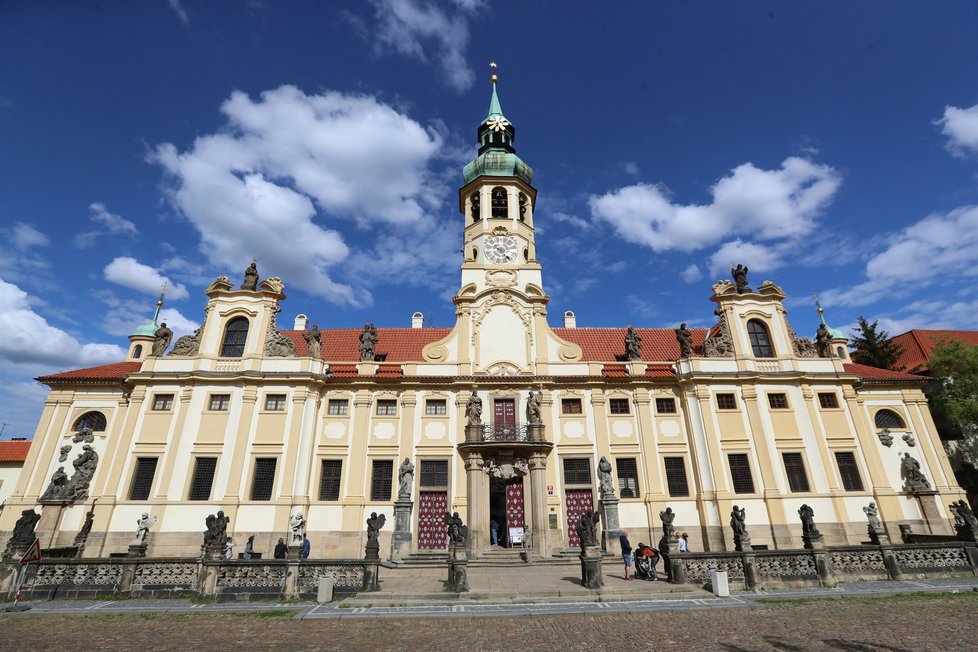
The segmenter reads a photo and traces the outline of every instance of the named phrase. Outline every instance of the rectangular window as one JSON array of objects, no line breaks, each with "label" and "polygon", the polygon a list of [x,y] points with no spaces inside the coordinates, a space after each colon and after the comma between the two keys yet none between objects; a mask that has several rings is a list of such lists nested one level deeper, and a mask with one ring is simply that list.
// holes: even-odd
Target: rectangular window
[{"label": "rectangular window", "polygon": [[211,394],[209,401],[209,405],[208,409],[211,411],[226,411],[229,409],[230,399],[230,394]]},{"label": "rectangular window", "polygon": [[377,400],[376,413],[379,416],[395,416],[397,412],[397,407],[396,400]]},{"label": "rectangular window", "polygon": [[154,395],[153,404],[153,411],[167,411],[172,410],[174,395],[172,394],[158,394]]},{"label": "rectangular window", "polygon": [[141,501],[149,499],[149,497],[154,478],[158,460],[156,457],[141,457],[136,460],[136,467],[132,483],[130,490],[129,499]]},{"label": "rectangular window", "polygon": [[622,398],[613,398],[609,400],[610,414],[629,414],[630,412],[629,400]]},{"label": "rectangular window", "polygon": [[788,409],[788,404],[786,394],[782,393],[770,393],[767,394],[769,405],[771,409]]},{"label": "rectangular window", "polygon": [[637,465],[635,458],[617,458],[616,463],[618,478],[619,494],[621,498],[639,498],[638,476]]},{"label": "rectangular window", "polygon": [[730,410],[737,409],[737,404],[735,395],[732,393],[720,393],[716,395],[717,408],[723,410]]},{"label": "rectangular window", "polygon": [[216,466],[217,458],[211,457],[198,457],[196,459],[188,499],[192,501],[206,501],[210,499]]},{"label": "rectangular window", "polygon": [[348,399],[329,399],[327,409],[327,414],[335,416],[340,415],[347,415],[348,411],[349,403]]},{"label": "rectangular window", "polygon": [[425,403],[425,414],[431,416],[447,415],[447,401],[443,399],[428,399]]},{"label": "rectangular window", "polygon": [[563,460],[564,476],[564,482],[568,485],[591,485],[592,481],[590,467],[590,459],[584,458],[566,458]]},{"label": "rectangular window", "polygon": [[735,494],[736,493],[754,493],[755,491],[749,462],[747,454],[728,454],[728,460]]},{"label": "rectangular window", "polygon": [[854,452],[836,452],[835,455],[843,485],[846,491],[862,491],[864,490],[855,457]]},{"label": "rectangular window", "polygon": [[324,501],[339,501],[341,478],[342,464],[342,460],[322,460],[322,465],[321,480],[319,490],[319,500]]},{"label": "rectangular window", "polygon": [[577,398],[561,399],[561,410],[562,414],[582,414],[582,400]]},{"label": "rectangular window", "polygon": [[277,458],[255,458],[254,472],[250,496],[251,501],[266,501],[271,500],[277,463]]},{"label": "rectangular window", "polygon": [[673,497],[689,496],[689,487],[686,472],[685,462],[683,457],[664,457],[664,463],[669,495]]},{"label": "rectangular window", "polygon": [[426,489],[445,488],[448,486],[448,460],[420,460],[419,486]]},{"label": "rectangular window", "polygon": [[267,411],[284,411],[286,408],[286,394],[268,394],[265,398],[265,402],[264,409]]},{"label": "rectangular window", "polygon": [[839,408],[837,396],[834,392],[826,392],[824,393],[819,393],[818,396],[820,406],[825,409]]},{"label": "rectangular window", "polygon": [[371,497],[371,501],[390,501],[392,493],[393,460],[374,460],[372,464]]},{"label": "rectangular window", "polygon": [[674,414],[677,412],[675,399],[671,398],[655,398],[656,413],[661,414]]},{"label": "rectangular window", "polygon": [[789,485],[790,492],[810,492],[810,487],[801,453],[786,453],[782,454]]}]

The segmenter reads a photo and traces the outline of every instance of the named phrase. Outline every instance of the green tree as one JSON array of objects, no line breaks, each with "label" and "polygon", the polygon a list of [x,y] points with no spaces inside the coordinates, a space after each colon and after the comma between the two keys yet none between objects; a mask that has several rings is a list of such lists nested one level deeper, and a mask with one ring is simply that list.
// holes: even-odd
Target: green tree
[{"label": "green tree", "polygon": [[957,467],[963,464],[970,465],[972,474],[978,467],[978,346],[971,346],[959,341],[953,340],[943,342],[936,347],[929,360],[929,373],[938,382],[928,396],[935,422],[942,424],[945,436],[949,435],[954,438],[944,442],[952,462]]},{"label": "green tree", "polygon": [[899,371],[903,368],[894,366],[902,353],[902,347],[890,341],[888,333],[878,327],[878,320],[870,323],[862,316],[858,317],[858,326],[850,338],[850,345],[856,349],[851,356],[854,362],[874,367]]}]

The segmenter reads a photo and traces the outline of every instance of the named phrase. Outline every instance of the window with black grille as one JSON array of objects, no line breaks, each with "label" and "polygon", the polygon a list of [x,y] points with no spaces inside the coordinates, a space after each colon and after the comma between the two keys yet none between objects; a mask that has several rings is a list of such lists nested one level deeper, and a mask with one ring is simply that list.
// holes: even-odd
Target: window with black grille
[{"label": "window with black grille", "polygon": [[447,488],[448,484],[448,460],[420,460],[419,486],[424,489]]},{"label": "window with black grille", "polygon": [[155,394],[153,401],[153,411],[167,411],[172,410],[174,394]]},{"label": "window with black grille", "polygon": [[98,432],[105,431],[107,422],[103,413],[95,411],[91,411],[85,413],[75,421],[73,430],[76,432],[88,427],[94,432]]},{"label": "window with black grille", "polygon": [[562,414],[582,414],[582,400],[578,398],[561,399],[561,410]]},{"label": "window with black grille", "polygon": [[835,452],[836,459],[844,489],[847,491],[864,491],[863,485],[856,461],[854,453],[847,451]]},{"label": "window with black grille", "polygon": [[821,407],[827,409],[838,408],[839,406],[837,395],[833,392],[822,392],[818,394],[819,403]]},{"label": "window with black grille", "polygon": [[397,412],[397,407],[396,400],[378,400],[376,406],[376,414],[379,416],[395,416]]},{"label": "window with black grille", "polygon": [[264,409],[267,411],[285,411],[286,407],[286,394],[268,394],[265,398],[265,402]]},{"label": "window with black grille", "polygon": [[629,400],[626,398],[613,398],[609,400],[609,408],[611,414],[630,414],[630,409]]},{"label": "window with black grille", "polygon": [[393,460],[373,460],[372,465],[371,494],[371,501],[390,501],[392,492]]},{"label": "window with black grille", "polygon": [[638,474],[636,458],[616,458],[616,464],[618,476],[619,496],[622,498],[639,498]]},{"label": "window with black grille", "polygon": [[329,399],[327,407],[327,414],[335,416],[340,415],[347,415],[348,411],[349,403],[348,399]]},{"label": "window with black grille", "polygon": [[192,501],[206,501],[210,499],[212,487],[216,466],[217,458],[211,457],[196,457],[194,468],[188,499]]},{"label": "window with black grille", "polygon": [[563,459],[564,479],[565,485],[591,485],[592,481],[590,467],[590,459],[586,458],[567,458]]},{"label": "window with black grille", "polygon": [[906,427],[904,421],[899,415],[892,411],[887,409],[883,409],[876,412],[874,419],[877,428],[900,429],[905,429]]},{"label": "window with black grille", "polygon": [[136,461],[136,468],[134,474],[129,496],[129,500],[148,500],[153,482],[157,465],[158,458],[154,457],[139,457]]},{"label": "window with black grille", "polygon": [[788,404],[786,394],[782,393],[768,393],[767,395],[770,408],[773,409],[788,409]]},{"label": "window with black grille", "polygon": [[341,480],[342,464],[342,460],[327,459],[322,461],[322,468],[320,485],[319,490],[319,500],[326,501],[335,501],[339,500]]},{"label": "window with black grille", "polygon": [[671,497],[676,497],[689,496],[689,488],[686,471],[685,462],[683,457],[665,457],[664,460],[668,490]]},{"label": "window with black grille", "polygon": [[221,357],[240,357],[243,355],[249,327],[249,323],[247,319],[243,317],[237,317],[228,322],[225,331],[221,351]]},{"label": "window with black grille", "polygon": [[656,412],[659,414],[674,414],[677,412],[675,399],[671,398],[656,398],[655,401]]},{"label": "window with black grille", "polygon": [[277,458],[255,458],[254,472],[250,496],[251,500],[256,501],[266,501],[271,500],[277,463]]},{"label": "window with black grille", "polygon": [[728,459],[734,491],[736,493],[754,493],[755,491],[751,470],[747,454],[729,454]]},{"label": "window with black grille", "polygon": [[802,454],[797,452],[785,452],[783,455],[783,460],[788,480],[789,488],[791,492],[809,492],[810,488],[803,459]]},{"label": "window with black grille", "polygon": [[764,323],[756,319],[748,320],[747,327],[749,338],[754,356],[767,358],[774,357],[773,349],[771,345],[768,330]]},{"label": "window with black grille", "polygon": [[429,416],[438,416],[447,414],[447,401],[444,399],[428,399],[425,403],[425,414]]},{"label": "window with black grille", "polygon": [[209,410],[214,411],[226,411],[229,409],[230,399],[230,394],[211,394],[209,401]]},{"label": "window with black grille", "polygon": [[736,396],[732,393],[719,393],[716,395],[717,407],[719,409],[728,410],[732,410],[737,408]]}]

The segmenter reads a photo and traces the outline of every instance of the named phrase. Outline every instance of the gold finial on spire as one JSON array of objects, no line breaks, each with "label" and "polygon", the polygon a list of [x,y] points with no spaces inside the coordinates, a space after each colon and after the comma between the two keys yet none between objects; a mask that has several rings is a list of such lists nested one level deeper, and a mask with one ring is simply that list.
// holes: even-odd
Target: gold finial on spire
[{"label": "gold finial on spire", "polygon": [[496,61],[490,61],[489,65],[491,69],[491,81],[494,85],[498,81],[498,77],[496,71],[498,67]]},{"label": "gold finial on spire", "polygon": [[159,298],[156,303],[156,311],[154,317],[154,323],[158,321],[159,316],[162,306],[163,308],[165,294],[168,284],[168,280],[166,280],[161,288],[161,292]]},{"label": "gold finial on spire", "polygon": [[813,297],[817,308],[817,312],[820,316],[823,314],[823,310],[820,304],[820,302],[816,291],[813,291]]}]

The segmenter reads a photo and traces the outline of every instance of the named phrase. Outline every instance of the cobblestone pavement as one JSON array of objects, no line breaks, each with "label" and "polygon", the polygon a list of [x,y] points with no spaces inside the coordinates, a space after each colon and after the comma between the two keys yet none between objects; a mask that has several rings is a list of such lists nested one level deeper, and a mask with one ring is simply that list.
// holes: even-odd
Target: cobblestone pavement
[{"label": "cobblestone pavement", "polygon": [[976,649],[975,619],[978,614],[978,592],[877,596],[779,598],[769,603],[764,597],[731,609],[674,610],[667,612],[616,612],[491,617],[355,618],[336,620],[297,620],[308,608],[281,606],[230,612],[199,611],[195,613],[106,613],[102,608],[80,613],[35,612],[0,614],[0,649],[37,650],[94,649],[166,650],[303,650],[308,649],[394,651],[443,649],[476,650],[620,650],[624,652],[670,648],[683,652],[718,650],[725,652],[786,650],[799,652],[830,650],[921,652]]}]

